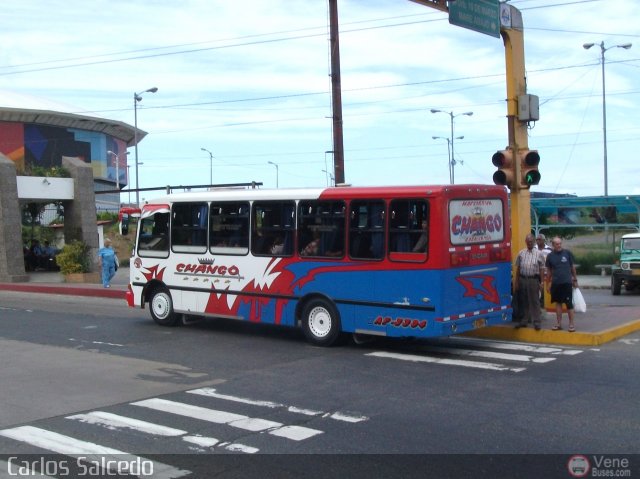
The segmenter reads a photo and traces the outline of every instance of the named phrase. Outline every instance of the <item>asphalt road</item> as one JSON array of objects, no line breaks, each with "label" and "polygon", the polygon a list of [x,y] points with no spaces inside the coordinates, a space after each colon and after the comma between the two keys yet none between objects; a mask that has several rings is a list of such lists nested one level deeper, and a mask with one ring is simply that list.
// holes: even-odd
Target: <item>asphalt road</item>
[{"label": "asphalt road", "polygon": [[[598,454],[635,458],[634,473],[640,472],[640,423],[638,419],[640,332],[597,348],[563,347],[456,338],[427,341],[382,341],[359,346],[349,343],[332,349],[309,346],[297,330],[213,320],[177,328],[160,328],[150,320],[147,311],[131,310],[119,300],[0,292],[0,454],[103,453],[101,448],[155,460],[156,477],[254,477],[267,477],[266,469],[278,477],[338,477],[437,477],[469,477],[487,477],[510,472],[513,477],[567,477],[567,460],[582,453],[594,464]],[[0,456],[0,479],[7,465],[7,456]],[[604,290],[601,303],[608,301]]]}]

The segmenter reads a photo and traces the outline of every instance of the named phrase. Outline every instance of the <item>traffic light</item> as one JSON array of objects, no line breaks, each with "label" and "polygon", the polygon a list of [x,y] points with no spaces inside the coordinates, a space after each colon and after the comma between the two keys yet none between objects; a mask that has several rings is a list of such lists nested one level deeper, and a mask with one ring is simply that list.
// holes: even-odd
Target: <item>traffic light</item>
[{"label": "traffic light", "polygon": [[494,184],[507,186],[508,188],[513,189],[515,175],[514,170],[513,152],[509,147],[509,149],[498,151],[492,156],[492,162],[494,166],[498,167],[498,169],[493,175]]},{"label": "traffic light", "polygon": [[540,161],[540,157],[537,150],[532,150],[524,149],[518,151],[518,159],[520,166],[521,179],[520,184],[521,188],[528,188],[533,185],[538,185],[540,181],[541,176],[538,170],[538,166]]}]

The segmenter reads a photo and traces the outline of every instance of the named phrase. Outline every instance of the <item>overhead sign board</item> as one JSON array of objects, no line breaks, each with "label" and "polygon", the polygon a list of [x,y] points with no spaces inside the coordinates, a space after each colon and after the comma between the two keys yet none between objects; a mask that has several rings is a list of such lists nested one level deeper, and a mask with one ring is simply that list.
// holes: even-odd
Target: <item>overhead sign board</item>
[{"label": "overhead sign board", "polygon": [[500,9],[498,0],[457,0],[449,3],[449,23],[458,26],[496,37],[500,38]]}]

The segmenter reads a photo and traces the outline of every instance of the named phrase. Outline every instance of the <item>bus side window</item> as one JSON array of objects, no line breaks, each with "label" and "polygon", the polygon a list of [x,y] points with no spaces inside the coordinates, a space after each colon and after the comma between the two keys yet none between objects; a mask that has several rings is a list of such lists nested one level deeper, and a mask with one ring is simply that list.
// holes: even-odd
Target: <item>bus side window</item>
[{"label": "bus side window", "polygon": [[383,201],[352,201],[350,209],[349,243],[350,252],[350,256],[357,259],[382,259],[384,256],[385,206]]},{"label": "bus side window", "polygon": [[342,257],[344,253],[345,209],[344,201],[300,201],[298,212],[298,248],[301,256],[333,258]]},{"label": "bus side window", "polygon": [[248,202],[223,202],[219,203],[212,203],[210,209],[209,233],[210,237],[210,252],[216,254],[237,254],[244,255],[248,253],[249,239],[249,229],[250,211]]},{"label": "bus side window", "polygon": [[271,201],[267,202],[256,202],[253,204],[252,225],[252,243],[251,250],[254,255],[281,256],[289,256],[293,254],[293,240],[295,220],[294,216],[295,208],[295,203],[292,201],[280,202],[282,201]]},{"label": "bus side window", "polygon": [[[395,259],[409,261],[423,261],[426,257],[428,251],[429,239],[428,223],[429,225],[428,203],[424,200],[418,200],[414,199],[408,200],[395,200],[390,203],[389,242],[390,247],[391,259]],[[398,255],[395,253],[401,253],[404,255]]]},{"label": "bus side window", "polygon": [[141,219],[139,223],[138,252],[139,256],[144,257],[164,257],[168,256],[169,250],[168,233],[169,235],[169,213],[157,213]]},{"label": "bus side window", "polygon": [[172,210],[171,239],[172,249],[177,252],[187,252],[201,254],[206,252],[207,244],[207,228],[208,208],[206,203],[174,203]]}]

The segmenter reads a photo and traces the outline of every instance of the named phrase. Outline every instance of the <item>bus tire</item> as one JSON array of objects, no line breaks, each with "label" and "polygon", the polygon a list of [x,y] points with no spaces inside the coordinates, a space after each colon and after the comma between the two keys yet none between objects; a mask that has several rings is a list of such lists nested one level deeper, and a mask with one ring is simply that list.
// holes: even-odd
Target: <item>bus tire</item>
[{"label": "bus tire", "polygon": [[303,310],[302,317],[302,326],[303,332],[307,340],[314,345],[327,347],[333,345],[341,335],[341,325],[339,315],[335,307],[330,301],[320,298],[316,298],[307,302]]},{"label": "bus tire", "polygon": [[179,319],[179,315],[174,312],[172,298],[170,292],[164,287],[158,287],[151,292],[149,306],[150,313],[153,319],[158,325],[170,327],[178,325]]}]

